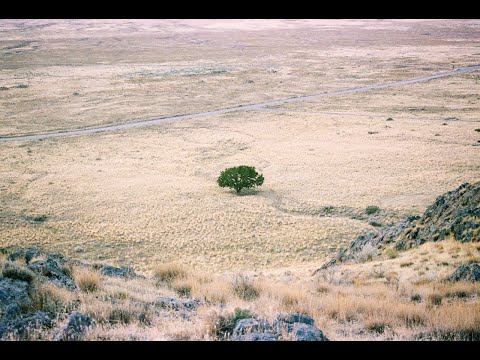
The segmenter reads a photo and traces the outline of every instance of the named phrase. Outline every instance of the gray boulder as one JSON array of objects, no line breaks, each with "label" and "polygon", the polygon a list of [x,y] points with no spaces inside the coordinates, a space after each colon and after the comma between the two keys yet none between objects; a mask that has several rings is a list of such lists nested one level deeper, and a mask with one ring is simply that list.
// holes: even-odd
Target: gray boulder
[{"label": "gray boulder", "polygon": [[61,330],[54,340],[58,341],[61,340],[75,340],[73,341],[79,340],[87,328],[88,329],[93,324],[92,319],[88,316],[80,313],[74,310],[68,317],[66,326]]},{"label": "gray boulder", "polygon": [[5,337],[9,335],[17,337],[20,339],[28,339],[28,335],[32,330],[44,328],[51,328],[53,325],[53,320],[45,313],[40,311],[34,313],[28,314],[21,316],[14,320],[0,326],[0,338]]},{"label": "gray boulder", "polygon": [[454,272],[448,279],[455,282],[460,281],[465,281],[476,282],[480,281],[480,263],[473,263],[469,264],[463,264],[457,268]]},{"label": "gray boulder", "polygon": [[13,317],[19,313],[22,307],[28,307],[31,303],[28,291],[28,283],[24,281],[7,278],[0,278],[0,319],[9,319]]},{"label": "gray boulder", "polygon": [[292,327],[291,335],[293,341],[329,341],[327,337],[317,328],[315,326],[302,323],[295,323]]},{"label": "gray boulder", "polygon": [[272,333],[248,333],[250,334],[241,335],[233,337],[232,337],[231,341],[277,341],[277,337]]},{"label": "gray boulder", "polygon": [[278,314],[273,324],[273,329],[278,336],[295,341],[328,341],[328,339],[321,330],[314,326],[314,322],[313,318],[307,315],[295,313],[291,314],[284,314]]},{"label": "gray boulder", "polygon": [[138,276],[134,271],[134,270],[128,267],[116,267],[108,265],[103,265],[100,269],[101,274],[107,276],[111,277],[132,278],[138,277]]},{"label": "gray boulder", "polygon": [[233,337],[237,337],[243,335],[254,333],[272,333],[273,329],[267,321],[263,319],[248,318],[246,319],[242,319],[237,321],[234,328],[232,333]]},{"label": "gray boulder", "polygon": [[298,323],[303,323],[309,325],[314,325],[314,319],[307,315],[295,313],[291,314],[286,314],[282,313],[278,314],[272,325],[275,332],[279,334],[286,332],[286,333],[290,333],[293,328],[293,324]]},{"label": "gray boulder", "polygon": [[246,319],[242,319],[237,321],[233,330],[231,341],[276,341],[277,337],[269,323],[263,319],[248,318]]},{"label": "gray boulder", "polygon": [[27,267],[34,272],[46,278],[58,286],[64,287],[70,290],[74,290],[78,288],[72,278],[65,273],[59,266],[58,262],[50,257],[46,260],[38,260],[28,265]]}]

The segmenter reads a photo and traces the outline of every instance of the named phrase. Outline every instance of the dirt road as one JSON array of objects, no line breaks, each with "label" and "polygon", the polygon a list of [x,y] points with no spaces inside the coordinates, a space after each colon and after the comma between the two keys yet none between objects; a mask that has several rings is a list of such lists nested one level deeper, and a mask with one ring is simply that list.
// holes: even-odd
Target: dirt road
[{"label": "dirt road", "polygon": [[276,106],[288,103],[313,100],[320,98],[338,96],[392,87],[403,86],[428,81],[441,78],[459,75],[466,73],[480,70],[480,65],[472,65],[474,66],[461,67],[449,72],[438,73],[431,75],[381,84],[371,85],[335,91],[281,99],[247,105],[243,105],[203,112],[170,116],[157,118],[140,120],[123,124],[102,126],[98,127],[73,130],[20,136],[0,137],[0,142],[34,140],[79,135],[85,135],[102,132],[128,129],[184,120],[201,118],[234,112],[243,111],[254,111],[272,106]]}]

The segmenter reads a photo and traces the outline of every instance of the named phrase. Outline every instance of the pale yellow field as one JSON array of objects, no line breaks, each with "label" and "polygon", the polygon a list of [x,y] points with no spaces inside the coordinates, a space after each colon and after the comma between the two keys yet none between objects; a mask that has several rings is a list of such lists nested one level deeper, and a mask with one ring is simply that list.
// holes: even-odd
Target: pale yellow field
[{"label": "pale yellow field", "polygon": [[[252,111],[103,134],[0,144],[0,245],[39,245],[50,251],[60,251],[77,258],[132,265],[138,270],[147,270],[157,263],[174,260],[208,271],[244,270],[259,271],[290,267],[313,268],[363,232],[376,229],[368,222],[391,223],[407,215],[420,214],[437,196],[467,181],[480,181],[479,143],[480,113],[478,72],[404,87],[293,104],[261,111]],[[23,134],[123,122],[143,118],[216,109],[228,106],[409,78],[479,63],[480,21],[371,21],[306,23],[244,22],[239,29],[229,25],[182,21],[157,24],[128,22],[103,25],[75,21],[41,28],[36,25],[20,35],[11,21],[0,21],[0,43],[3,55],[0,59],[0,85],[10,89],[0,91],[0,135]],[[243,164],[253,165],[265,175],[265,185],[240,196],[216,186],[216,178],[225,167]],[[33,42],[17,53],[4,48],[36,36],[39,47],[31,49]],[[363,212],[368,205],[380,206],[381,213],[368,218]],[[31,221],[32,216],[47,215],[45,222]],[[20,83],[30,85],[26,88],[10,88]]]}]

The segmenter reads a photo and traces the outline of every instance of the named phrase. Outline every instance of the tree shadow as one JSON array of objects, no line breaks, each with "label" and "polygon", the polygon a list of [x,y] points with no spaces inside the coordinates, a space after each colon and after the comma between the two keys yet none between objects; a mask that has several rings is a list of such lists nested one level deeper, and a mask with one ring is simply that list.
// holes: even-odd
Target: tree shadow
[{"label": "tree shadow", "polygon": [[237,196],[243,197],[244,196],[252,196],[257,195],[257,194],[262,192],[261,190],[253,188],[254,189],[243,189],[238,193],[234,190],[230,191],[230,194]]}]

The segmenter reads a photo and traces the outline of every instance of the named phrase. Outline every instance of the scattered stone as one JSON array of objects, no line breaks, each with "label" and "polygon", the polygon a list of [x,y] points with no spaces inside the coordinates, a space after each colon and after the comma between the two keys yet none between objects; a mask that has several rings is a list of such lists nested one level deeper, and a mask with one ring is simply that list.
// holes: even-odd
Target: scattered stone
[{"label": "scattered stone", "polygon": [[437,133],[433,136],[441,136],[439,135],[441,134]]},{"label": "scattered stone", "polygon": [[4,91],[9,90],[9,88],[4,86],[1,86],[0,89],[0,91]]},{"label": "scattered stone", "polygon": [[107,265],[103,265],[100,269],[100,273],[103,275],[111,277],[133,278],[138,277],[138,276],[134,271],[134,270],[128,267],[116,267]]},{"label": "scattered stone", "polygon": [[28,88],[29,86],[30,85],[23,84],[19,84],[13,87],[18,88]]},{"label": "scattered stone", "polygon": [[58,335],[53,339],[57,341],[62,340],[69,340],[78,341],[81,337],[87,328],[88,329],[93,324],[92,319],[88,316],[80,313],[74,310],[68,317],[67,324],[58,334]]},{"label": "scattered stone", "polygon": [[442,123],[442,125],[449,125],[446,123]]},{"label": "scattered stone", "polygon": [[244,81],[247,83],[254,83],[254,81],[249,79],[249,80]]},{"label": "scattered stone", "polygon": [[181,299],[166,297],[161,297],[155,301],[155,305],[160,307],[164,309],[179,310],[193,310],[197,308],[202,302],[196,299]]},{"label": "scattered stone", "polygon": [[73,96],[79,96],[80,94],[81,93],[75,92],[74,91]]},{"label": "scattered stone", "polygon": [[390,117],[385,120],[387,121],[391,121],[395,120],[391,117]]},{"label": "scattered stone", "polygon": [[45,260],[38,260],[34,262],[27,266],[31,270],[36,273],[46,278],[50,281],[59,286],[67,288],[69,290],[73,290],[78,289],[73,279],[60,269],[59,265],[56,259],[61,254],[52,254]]},{"label": "scattered stone", "polygon": [[449,278],[449,280],[454,282],[461,281],[480,282],[480,263],[471,263],[469,264],[463,264],[457,268],[454,272]]},{"label": "scattered stone", "polygon": [[447,117],[443,119],[446,121],[455,121],[460,120],[456,117]]},{"label": "scattered stone", "polygon": [[368,134],[378,134],[378,132],[376,131],[368,131]]}]

